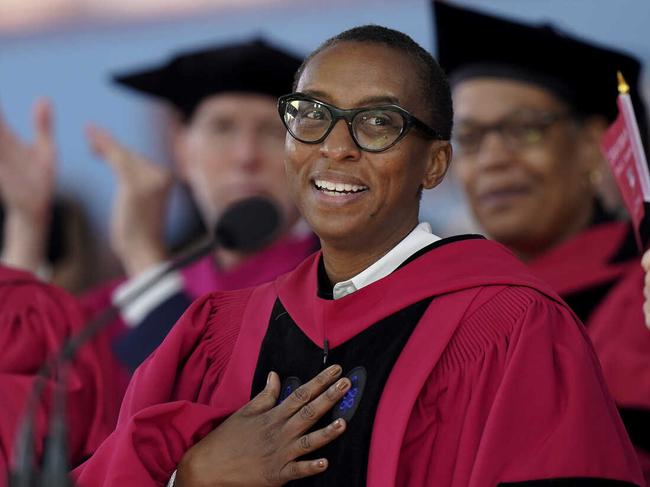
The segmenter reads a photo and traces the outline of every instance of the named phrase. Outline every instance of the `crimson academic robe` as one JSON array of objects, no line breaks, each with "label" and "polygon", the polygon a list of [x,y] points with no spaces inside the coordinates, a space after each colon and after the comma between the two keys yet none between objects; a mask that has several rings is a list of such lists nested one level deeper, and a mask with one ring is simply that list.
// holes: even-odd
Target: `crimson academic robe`
[{"label": "crimson academic robe", "polygon": [[[17,427],[24,414],[26,400],[33,386],[35,375],[41,366],[51,355],[59,350],[64,340],[79,329],[83,322],[82,315],[74,298],[58,288],[42,283],[30,274],[0,265],[0,487],[5,485],[7,469],[12,455]],[[122,384],[117,384],[114,377],[109,373],[111,357],[109,346],[100,340],[92,343],[81,350],[69,372],[66,387],[70,436],[69,447],[72,464],[78,464],[89,455],[114,428],[121,398],[113,392],[122,389]],[[50,401],[50,381],[36,419],[36,452],[39,457],[42,452]]]},{"label": "crimson academic robe", "polygon": [[[406,486],[489,486],[542,479],[575,477],[614,479],[641,485],[642,477],[632,447],[604,383],[595,354],[575,316],[546,285],[536,279],[500,245],[481,239],[441,240],[390,275],[337,301],[318,298],[317,286],[320,252],[309,258],[294,271],[268,284],[248,290],[210,294],[194,303],[157,350],[136,372],[123,403],[117,428],[86,463],[74,472],[81,487],[123,485],[164,486],[187,449],[250,399],[254,387],[260,361],[280,361],[312,352],[314,361],[321,360],[326,339],[331,353],[372,332],[378,323],[424,301],[428,303],[391,367],[377,403],[369,405],[374,418],[354,415],[345,434],[337,440],[342,449],[356,423],[372,422],[366,465],[352,466],[368,474],[366,484],[373,487]],[[272,350],[274,323],[289,318],[296,326],[289,336],[296,336],[292,349]],[[330,462],[330,470],[345,467],[344,463]],[[329,485],[347,485],[342,477]],[[271,315],[279,306],[285,310],[282,315]]]},{"label": "crimson academic robe", "polygon": [[[159,304],[134,328],[129,328],[118,315],[103,333],[112,341],[118,367],[112,372],[117,376],[123,377],[126,384],[129,375],[161,342],[180,316],[194,300],[209,292],[239,289],[254,286],[270,281],[294,268],[318,247],[318,242],[312,233],[282,239],[252,255],[235,267],[226,271],[219,268],[212,256],[207,256],[180,270],[182,289]],[[125,279],[118,279],[92,290],[81,297],[80,302],[88,317],[94,316],[111,305],[112,296],[115,290]]]},{"label": "crimson academic robe", "polygon": [[637,449],[647,481],[650,482],[650,330],[646,327],[643,312],[643,285],[644,273],[640,265],[640,258],[628,224],[621,222],[609,222],[595,225],[568,241],[549,251],[530,263],[532,270],[552,286],[574,310],[586,325],[587,332],[593,343],[602,367],[607,384],[620,411],[631,438]]}]

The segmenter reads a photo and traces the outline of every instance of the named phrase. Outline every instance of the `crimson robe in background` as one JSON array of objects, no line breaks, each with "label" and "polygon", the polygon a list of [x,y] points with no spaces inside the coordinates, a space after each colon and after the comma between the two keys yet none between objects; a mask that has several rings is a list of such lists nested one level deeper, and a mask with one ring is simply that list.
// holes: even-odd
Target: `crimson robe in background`
[{"label": "crimson robe in background", "polygon": [[[119,353],[120,348],[151,350],[156,346],[190,303],[208,292],[231,290],[254,286],[270,281],[294,268],[306,257],[318,248],[318,241],[312,233],[306,235],[292,236],[282,239],[250,256],[232,269],[225,271],[218,268],[212,255],[207,256],[180,270],[183,286],[180,293],[172,299],[162,303],[149,314],[153,322],[147,323],[145,327],[156,326],[163,333],[138,333],[131,330],[118,315],[104,332],[113,344],[116,351],[116,361],[117,367],[113,372],[127,383],[130,375],[129,367],[133,369],[147,356],[137,357],[129,361]],[[82,296],[80,302],[87,316],[92,317],[111,305],[112,296],[115,290],[125,279],[118,279],[97,288]]]},{"label": "crimson robe in background", "polygon": [[355,421],[372,421],[367,466],[367,485],[374,487],[405,486],[493,486],[499,483],[573,477],[616,479],[641,485],[643,481],[634,452],[602,378],[597,359],[580,323],[549,287],[539,281],[505,249],[492,241],[476,240],[441,241],[388,276],[337,301],[318,298],[317,281],[320,253],[310,257],[292,273],[254,289],[209,294],[192,305],[162,344],[137,371],[127,391],[117,428],[86,463],[74,472],[80,487],[135,485],[141,487],[164,485],[186,451],[250,398],[254,379],[260,372],[257,358],[268,354],[271,311],[282,305],[302,336],[294,348],[275,351],[278,360],[314,351],[316,361],[321,358],[323,340],[327,337],[332,352],[374,329],[374,324],[427,298],[430,302],[405,343],[385,383],[373,418],[354,416],[345,434],[336,440],[343,447]]},{"label": "crimson robe in background", "polygon": [[551,250],[529,264],[534,272],[548,283],[574,310],[586,325],[587,332],[593,343],[604,373],[606,382],[619,409],[631,438],[637,449],[647,482],[650,483],[650,330],[646,327],[643,312],[643,285],[644,275],[629,224],[621,222],[609,222],[595,225],[568,241]]},{"label": "crimson robe in background", "polygon": [[[42,283],[30,274],[0,266],[0,486],[4,486],[18,426],[24,415],[25,404],[33,386],[37,371],[48,358],[59,350],[65,339],[78,330],[83,323],[82,315],[74,298],[58,288]],[[70,437],[69,448],[72,465],[78,464],[87,457],[114,428],[120,403],[120,396],[115,394],[125,386],[117,382],[110,372],[112,357],[108,344],[101,340],[89,344],[81,350],[70,370],[66,387]],[[50,402],[49,393],[46,394],[36,419],[36,450],[38,457],[42,451]],[[46,392],[50,392],[53,382],[49,380]]]}]

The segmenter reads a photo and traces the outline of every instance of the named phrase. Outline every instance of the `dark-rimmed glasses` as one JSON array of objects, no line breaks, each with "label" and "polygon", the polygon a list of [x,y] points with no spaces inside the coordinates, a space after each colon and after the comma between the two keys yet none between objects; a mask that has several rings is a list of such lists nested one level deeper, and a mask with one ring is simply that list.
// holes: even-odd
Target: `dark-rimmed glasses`
[{"label": "dark-rimmed glasses", "polygon": [[398,105],[385,105],[352,109],[342,109],[300,93],[293,93],[279,97],[278,110],[281,118],[290,135],[298,141],[309,144],[318,144],[325,140],[339,119],[346,121],[351,137],[360,149],[370,152],[382,152],[393,146],[406,135],[412,127],[418,129],[426,138],[435,139],[442,139],[439,133]]},{"label": "dark-rimmed glasses", "polygon": [[537,145],[541,143],[549,129],[558,122],[572,118],[572,114],[568,112],[546,112],[532,111],[513,114],[500,121],[490,124],[486,124],[470,121],[457,123],[452,140],[455,149],[462,155],[473,155],[478,153],[486,136],[492,132],[497,132],[505,144],[510,150],[517,150]]}]

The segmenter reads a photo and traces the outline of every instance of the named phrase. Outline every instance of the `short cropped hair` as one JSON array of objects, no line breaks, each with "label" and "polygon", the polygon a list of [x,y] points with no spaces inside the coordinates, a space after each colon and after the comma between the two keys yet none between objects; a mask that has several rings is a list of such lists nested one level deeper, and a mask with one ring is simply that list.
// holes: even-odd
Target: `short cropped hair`
[{"label": "short cropped hair", "polygon": [[413,61],[416,66],[419,84],[432,128],[436,130],[444,140],[450,140],[453,126],[453,109],[450,85],[444,72],[432,55],[423,48],[409,36],[399,31],[378,25],[364,25],[347,30],[327,40],[306,57],[296,73],[293,87],[294,91],[307,64],[318,54],[328,48],[343,42],[353,42],[382,44],[405,53]]}]

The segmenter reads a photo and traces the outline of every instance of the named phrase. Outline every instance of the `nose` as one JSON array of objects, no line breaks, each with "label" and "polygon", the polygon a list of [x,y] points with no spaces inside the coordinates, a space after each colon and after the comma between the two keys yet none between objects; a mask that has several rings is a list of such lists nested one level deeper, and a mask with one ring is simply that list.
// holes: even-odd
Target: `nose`
[{"label": "nose", "polygon": [[502,133],[496,130],[489,130],[484,136],[479,146],[476,156],[478,165],[484,169],[501,168],[508,166],[512,162],[514,153]]},{"label": "nose", "polygon": [[361,156],[361,150],[353,140],[347,125],[346,121],[341,119],[337,121],[325,140],[320,144],[320,152],[323,157],[337,161],[351,161],[358,160]]},{"label": "nose", "polygon": [[261,142],[258,135],[251,131],[241,131],[236,138],[235,136],[231,147],[234,164],[244,170],[253,171],[258,168],[262,161],[261,152]]}]

